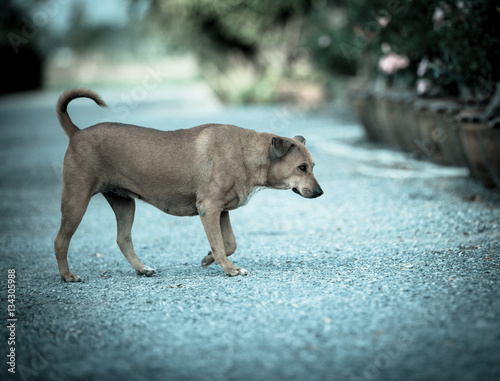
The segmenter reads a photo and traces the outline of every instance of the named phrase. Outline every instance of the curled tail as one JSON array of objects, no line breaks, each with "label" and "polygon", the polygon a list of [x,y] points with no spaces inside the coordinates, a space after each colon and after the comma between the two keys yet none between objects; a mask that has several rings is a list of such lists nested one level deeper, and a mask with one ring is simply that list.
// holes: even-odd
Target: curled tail
[{"label": "curled tail", "polygon": [[99,95],[92,91],[87,89],[73,89],[65,92],[60,96],[56,107],[58,119],[64,131],[69,138],[76,132],[80,129],[72,122],[72,121],[67,112],[67,107],[70,101],[74,99],[83,97],[93,99],[100,107],[106,107],[106,103],[103,101]]}]

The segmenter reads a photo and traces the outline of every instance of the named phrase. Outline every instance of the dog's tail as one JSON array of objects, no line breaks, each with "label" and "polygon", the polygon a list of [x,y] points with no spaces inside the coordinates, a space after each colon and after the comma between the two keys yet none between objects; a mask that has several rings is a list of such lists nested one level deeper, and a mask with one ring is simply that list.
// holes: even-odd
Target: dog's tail
[{"label": "dog's tail", "polygon": [[60,123],[64,131],[69,138],[71,138],[73,134],[79,130],[79,129],[72,121],[67,112],[67,107],[70,101],[74,99],[83,97],[93,99],[100,107],[106,107],[106,104],[97,93],[87,89],[73,89],[65,92],[61,95],[56,106],[57,114]]}]

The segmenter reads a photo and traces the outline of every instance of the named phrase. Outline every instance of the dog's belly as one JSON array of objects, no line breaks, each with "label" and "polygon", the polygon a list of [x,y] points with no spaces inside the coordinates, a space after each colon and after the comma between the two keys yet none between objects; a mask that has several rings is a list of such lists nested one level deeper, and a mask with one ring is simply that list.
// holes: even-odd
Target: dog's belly
[{"label": "dog's belly", "polygon": [[196,205],[196,198],[194,196],[185,196],[183,197],[178,195],[175,197],[160,197],[156,195],[150,195],[138,192],[133,192],[129,190],[117,187],[113,187],[106,190],[122,197],[138,199],[148,203],[156,207],[167,214],[178,216],[194,216],[199,214]]},{"label": "dog's belly", "polygon": [[174,195],[168,195],[149,198],[145,196],[144,201],[156,207],[162,211],[168,214],[178,216],[193,216],[198,215],[198,211],[196,205],[196,197],[193,195],[181,195],[178,194]]},{"label": "dog's belly", "polygon": [[155,206],[164,212],[171,215],[180,216],[193,216],[198,215],[198,211],[196,207],[195,202],[192,203],[188,202],[172,202],[164,201],[153,205]]}]

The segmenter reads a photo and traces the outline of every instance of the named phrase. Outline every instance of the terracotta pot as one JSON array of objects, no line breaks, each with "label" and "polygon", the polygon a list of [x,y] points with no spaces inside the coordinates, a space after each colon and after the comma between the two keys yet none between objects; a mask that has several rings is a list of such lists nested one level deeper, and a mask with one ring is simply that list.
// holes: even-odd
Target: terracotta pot
[{"label": "terracotta pot", "polygon": [[[388,98],[389,105],[392,115],[392,128],[398,141],[400,147],[403,151],[412,152],[416,147],[414,142],[416,135],[415,125],[411,106],[414,98],[410,93],[402,92],[397,92]],[[409,117],[409,110],[411,113],[411,117]]]},{"label": "terracotta pot", "polygon": [[445,159],[448,164],[461,167],[467,166],[467,162],[466,157],[463,151],[458,131],[460,124],[455,117],[461,110],[463,106],[460,104],[458,99],[442,99],[436,101],[430,106],[430,110],[433,111],[435,120],[434,123],[434,140],[439,147],[439,151],[443,153]]},{"label": "terracotta pot", "polygon": [[500,186],[500,117],[487,124],[489,128],[482,128],[478,129],[479,140],[481,151],[483,155],[483,158],[488,168],[490,176],[498,189]]},{"label": "terracotta pot", "polygon": [[374,117],[374,107],[371,92],[365,89],[352,89],[349,93],[350,98],[355,110],[358,119],[364,128],[366,134],[369,140],[374,141],[380,141],[380,135],[378,126],[376,124],[376,120]]},{"label": "terracotta pot", "polygon": [[478,178],[487,188],[492,188],[496,185],[493,177],[490,172],[490,166],[489,161],[493,161],[496,167],[498,156],[495,159],[495,152],[499,153],[497,144],[491,144],[491,138],[497,138],[494,131],[486,124],[480,121],[481,112],[477,110],[467,110],[462,112],[457,116],[461,123],[460,131],[460,135],[463,148],[466,155],[469,168],[474,176]]},{"label": "terracotta pot", "polygon": [[378,92],[374,94],[375,106],[375,114],[378,127],[379,126],[381,134],[381,139],[382,141],[391,145],[396,148],[400,148],[399,140],[395,132],[397,129],[393,120],[393,112],[391,100],[389,98],[391,97],[385,92]]},{"label": "terracotta pot", "polygon": [[416,143],[418,155],[419,155],[421,159],[426,159],[442,165],[451,165],[441,150],[440,142],[443,140],[442,131],[436,127],[436,115],[432,108],[433,105],[436,100],[426,99],[420,99],[414,102],[414,116],[416,124],[418,137]]},{"label": "terracotta pot", "polygon": [[401,116],[403,125],[405,126],[404,131],[408,135],[407,140],[409,144],[408,148],[408,152],[417,152],[420,150],[417,144],[420,140],[420,136],[415,117],[414,113],[414,109],[415,97],[411,94],[407,94],[402,97],[401,108]]},{"label": "terracotta pot", "polygon": [[384,134],[377,120],[376,113],[376,107],[377,107],[375,98],[372,91],[371,93],[370,91],[369,96],[367,102],[367,110],[369,121],[371,128],[374,132],[377,137],[376,141],[383,141],[384,135]]}]

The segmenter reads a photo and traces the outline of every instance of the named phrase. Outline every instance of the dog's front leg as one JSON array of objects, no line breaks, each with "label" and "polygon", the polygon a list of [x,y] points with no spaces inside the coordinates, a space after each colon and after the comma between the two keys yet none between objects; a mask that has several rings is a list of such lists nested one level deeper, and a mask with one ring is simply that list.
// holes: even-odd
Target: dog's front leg
[{"label": "dog's front leg", "polygon": [[[229,211],[222,211],[221,213],[220,222],[221,230],[224,242],[226,256],[228,257],[234,253],[236,249],[236,243],[235,239],[230,222],[229,215]],[[205,268],[212,264],[214,261],[211,250],[202,260],[202,267]]]},{"label": "dog's front leg", "polygon": [[212,210],[200,208],[200,217],[211,248],[213,258],[216,264],[220,265],[226,274],[230,276],[243,275],[248,275],[248,273],[245,269],[236,267],[228,260],[225,250],[225,246],[220,223],[222,210]]}]

